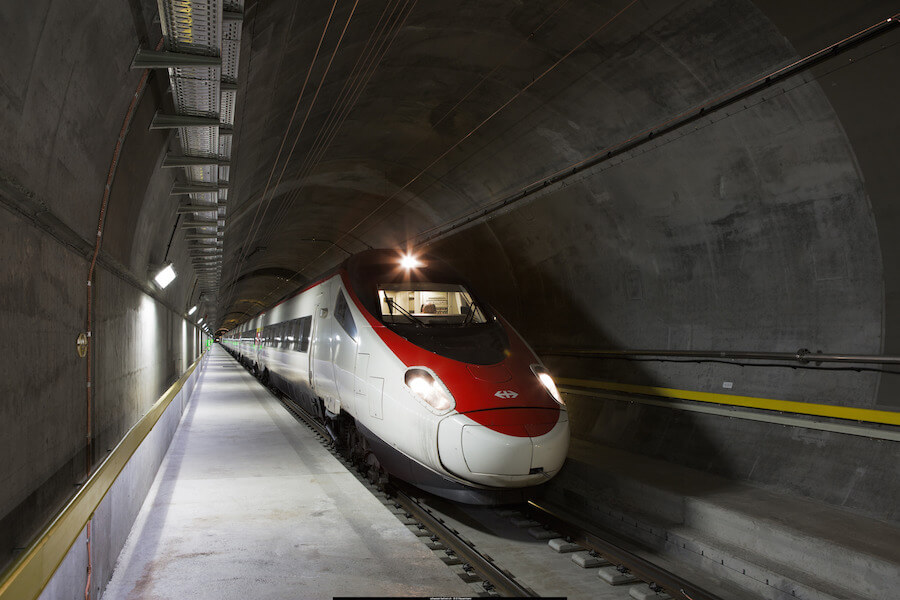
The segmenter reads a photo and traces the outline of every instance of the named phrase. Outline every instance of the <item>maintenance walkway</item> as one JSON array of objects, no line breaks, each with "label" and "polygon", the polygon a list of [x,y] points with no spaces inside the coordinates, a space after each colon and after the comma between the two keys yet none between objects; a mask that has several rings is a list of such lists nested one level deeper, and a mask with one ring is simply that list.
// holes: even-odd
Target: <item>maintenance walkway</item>
[{"label": "maintenance walkway", "polygon": [[237,599],[256,598],[330,598],[334,596],[472,596],[473,590],[449,569],[302,425],[265,389],[218,345],[213,345],[207,365],[168,452],[132,530],[103,598],[112,599],[151,598]]}]

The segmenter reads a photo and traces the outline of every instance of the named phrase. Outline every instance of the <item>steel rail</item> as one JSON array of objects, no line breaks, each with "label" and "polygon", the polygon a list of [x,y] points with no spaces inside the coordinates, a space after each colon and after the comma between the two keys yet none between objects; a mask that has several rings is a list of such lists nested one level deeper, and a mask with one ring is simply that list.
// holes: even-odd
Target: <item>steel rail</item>
[{"label": "steel rail", "polygon": [[[482,579],[492,585],[494,590],[505,596],[518,597],[539,597],[534,591],[518,583],[515,578],[483,555],[471,544],[460,537],[457,532],[432,514],[429,509],[402,491],[392,487],[389,494],[389,498],[426,528],[465,563],[469,564]],[[301,419],[325,439],[331,439],[331,433],[306,411],[280,392],[272,392],[289,411]]]},{"label": "steel rail", "polygon": [[300,419],[322,437],[331,440],[330,432],[322,424],[315,420],[311,414],[298,405],[291,399],[279,391],[268,386],[264,385],[264,387],[272,393],[281,403],[290,412]]},{"label": "steel rail", "polygon": [[768,360],[797,362],[801,364],[829,362],[843,362],[865,364],[900,364],[900,356],[839,353],[814,353],[805,348],[792,352],[742,351],[694,350],[627,349],[609,350],[592,350],[547,348],[537,350],[540,355],[596,358],[637,357],[666,357],[710,359],[757,360]]},{"label": "steel rail", "polygon": [[534,591],[518,583],[515,578],[482,554],[471,544],[460,537],[458,533],[432,514],[428,509],[402,491],[393,490],[392,495],[394,500],[405,510],[428,529],[462,560],[472,566],[478,575],[493,586],[495,591],[505,596],[520,597],[539,597]]},{"label": "steel rail", "polygon": [[[565,533],[589,549],[594,550],[625,566],[641,580],[655,583],[671,592],[673,597],[688,600],[723,600],[717,596],[703,590],[694,584],[638,556],[626,549],[618,537],[608,534],[601,535],[578,523],[561,511],[529,501],[528,505],[539,511],[544,520],[552,522],[552,528]],[[491,584],[493,591],[508,597],[540,597],[533,590],[520,584],[514,577],[478,551],[472,544],[465,540],[455,530],[436,517],[425,505],[392,485],[388,496],[393,502],[426,528],[463,562],[471,566],[481,579]],[[282,393],[266,386],[287,410],[305,423],[326,441],[332,439],[331,433],[309,413]]]},{"label": "steel rail", "polygon": [[626,549],[626,543],[617,535],[605,532],[598,532],[581,522],[571,514],[552,505],[539,505],[534,500],[527,503],[539,513],[544,520],[549,521],[553,529],[565,534],[578,543],[607,557],[613,562],[624,566],[639,579],[656,584],[665,589],[672,597],[687,600],[722,600],[722,598],[651,562]]}]

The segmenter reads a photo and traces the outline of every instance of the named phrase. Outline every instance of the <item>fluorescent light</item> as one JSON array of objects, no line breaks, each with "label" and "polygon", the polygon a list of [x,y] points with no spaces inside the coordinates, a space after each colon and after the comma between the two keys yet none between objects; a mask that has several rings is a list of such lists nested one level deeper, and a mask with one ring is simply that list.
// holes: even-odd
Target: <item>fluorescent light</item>
[{"label": "fluorescent light", "polygon": [[203,323],[204,319],[202,318],[200,318],[198,322],[198,325],[201,325]]},{"label": "fluorescent light", "polygon": [[168,265],[162,269],[155,275],[154,280],[159,287],[163,289],[167,287],[176,277],[176,273],[171,265]]},{"label": "fluorescent light", "polygon": [[188,314],[189,316],[194,314],[197,310],[198,306],[196,305],[194,305],[188,312]]}]

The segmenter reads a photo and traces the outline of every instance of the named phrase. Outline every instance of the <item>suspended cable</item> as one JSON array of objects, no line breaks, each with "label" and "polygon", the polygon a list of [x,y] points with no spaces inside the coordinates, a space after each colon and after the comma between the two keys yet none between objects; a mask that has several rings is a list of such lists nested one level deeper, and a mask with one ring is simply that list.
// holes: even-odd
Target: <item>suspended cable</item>
[{"label": "suspended cable", "polygon": [[[340,242],[351,234],[381,209],[404,191],[462,143],[473,135],[528,90],[554,70],[580,48],[617,19],[639,0],[631,0],[628,4],[596,28],[585,38],[577,44],[535,78],[496,109],[489,115],[436,158],[405,184],[399,188],[390,196],[384,200],[346,232],[338,237],[335,242]],[[264,306],[268,298],[291,282],[306,269],[320,259],[335,247],[334,242],[324,250],[297,270],[293,275],[275,288],[260,303]]]},{"label": "suspended cable", "polygon": [[[336,45],[333,51],[313,97],[295,138],[269,199],[265,206],[258,222],[254,230],[252,222],[247,239],[248,240],[255,236],[262,224],[269,206],[281,181],[312,110],[315,104],[325,80],[329,72],[334,59],[340,48],[345,35],[358,5],[359,0],[355,1]],[[234,275],[236,276],[241,265],[246,257],[246,252],[245,256],[236,261]],[[234,289],[230,292],[233,296]],[[259,211],[259,205],[256,210]]]},{"label": "suspended cable", "polygon": [[[448,148],[405,184],[371,211],[345,234],[340,237],[335,241],[340,241],[348,234],[353,232],[386,205],[398,196],[456,148],[478,131],[512,103],[559,66],[564,61],[585,44],[611,24],[639,0],[631,0],[627,5],[593,31],[585,38],[506,101],[456,142]],[[298,273],[321,258],[330,248],[325,250],[312,260],[302,267]],[[400,206],[404,206],[408,203],[404,203]]]},{"label": "suspended cable", "polygon": [[[387,3],[360,54],[336,101],[332,105],[324,124],[319,129],[317,135],[298,172],[297,179],[301,180],[310,170],[310,156],[318,151],[319,147],[324,144],[325,133],[334,123],[339,128],[344,119],[334,119],[335,111],[340,111],[340,116],[344,116],[348,113],[342,109],[348,105],[347,99],[351,97],[357,81],[361,78],[360,63],[366,63],[374,48],[373,39],[380,39],[389,25],[394,9],[385,21],[390,3]],[[263,239],[269,240],[288,213],[295,200],[299,195],[299,190],[294,190],[282,203]],[[399,6],[400,0],[395,5],[395,8]]]},{"label": "suspended cable", "polygon": [[[259,216],[259,212],[268,191],[275,171],[294,119],[303,97],[308,82],[332,19],[338,0],[334,0],[330,12],[323,28],[322,32],[299,93],[291,116],[282,136],[282,140],[275,158],[262,194],[260,203],[257,204],[257,208],[243,243],[240,248],[240,252],[232,270],[232,278],[236,277],[240,265],[246,257],[247,247],[254,224]],[[230,302],[233,297],[234,290],[232,289],[226,302]]]},{"label": "suspended cable", "polygon": [[[557,170],[550,174],[520,187],[515,191],[444,223],[424,230],[406,241],[417,244],[429,242],[454,230],[480,220],[553,184],[559,183],[600,163],[633,150],[643,144],[714,113],[775,84],[810,68],[897,26],[900,21],[897,15],[883,20],[820,50],[760,77],[731,89],[700,105],[694,106],[594,153]],[[798,84],[795,89],[818,79],[814,78]],[[852,63],[858,64],[865,56]]]},{"label": "suspended cable", "polygon": [[[342,102],[339,116],[329,126],[328,121],[321,127],[312,148],[308,153],[300,169],[298,178],[302,180],[307,175],[313,171],[320,162],[344,121],[354,107],[378,65],[389,50],[406,20],[417,3],[413,1],[413,5],[402,20],[398,18],[387,33],[382,38],[381,49],[368,64],[364,72],[354,77],[356,84]],[[283,204],[281,210],[269,229],[268,240],[272,236],[286,217],[290,209],[300,196],[305,186],[301,185],[288,196]],[[400,14],[410,1],[406,0]],[[328,131],[325,136],[321,135],[327,127]],[[390,40],[385,47],[385,43],[390,36]]]}]

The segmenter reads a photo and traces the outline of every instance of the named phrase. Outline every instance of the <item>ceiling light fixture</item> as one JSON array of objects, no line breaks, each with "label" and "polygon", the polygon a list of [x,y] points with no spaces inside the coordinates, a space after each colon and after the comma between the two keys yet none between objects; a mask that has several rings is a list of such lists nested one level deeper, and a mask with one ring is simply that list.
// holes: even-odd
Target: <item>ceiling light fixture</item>
[{"label": "ceiling light fixture", "polygon": [[164,267],[154,276],[154,280],[157,286],[158,286],[162,289],[166,288],[176,277],[176,273],[170,263]]}]

